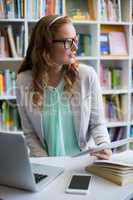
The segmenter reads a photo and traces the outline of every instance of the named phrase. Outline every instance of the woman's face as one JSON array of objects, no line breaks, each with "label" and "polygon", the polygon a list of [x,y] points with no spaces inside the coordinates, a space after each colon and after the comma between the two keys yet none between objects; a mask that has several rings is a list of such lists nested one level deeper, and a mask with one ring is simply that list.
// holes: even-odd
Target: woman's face
[{"label": "woman's face", "polygon": [[70,22],[69,24],[65,24],[60,27],[57,32],[55,37],[53,38],[51,50],[50,55],[51,53],[51,57],[55,63],[59,65],[70,64],[74,63],[76,58],[77,41],[76,32],[74,27]]}]

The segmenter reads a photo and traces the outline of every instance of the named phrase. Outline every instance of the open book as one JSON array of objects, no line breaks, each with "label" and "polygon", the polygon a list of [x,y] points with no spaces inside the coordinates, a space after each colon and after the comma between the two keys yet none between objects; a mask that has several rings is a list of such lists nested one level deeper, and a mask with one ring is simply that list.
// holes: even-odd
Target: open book
[{"label": "open book", "polygon": [[123,139],[109,143],[103,143],[99,145],[97,145],[93,147],[91,147],[86,150],[80,152],[72,156],[72,157],[76,157],[91,153],[93,153],[101,151],[105,149],[113,149],[127,144],[131,142],[133,142],[133,137],[128,138],[124,139]]},{"label": "open book", "polygon": [[123,151],[125,152],[113,154],[110,160],[97,160],[91,165],[86,167],[86,171],[94,174],[104,178],[119,185],[125,185],[129,183],[133,182],[133,151],[127,150],[129,151]]}]

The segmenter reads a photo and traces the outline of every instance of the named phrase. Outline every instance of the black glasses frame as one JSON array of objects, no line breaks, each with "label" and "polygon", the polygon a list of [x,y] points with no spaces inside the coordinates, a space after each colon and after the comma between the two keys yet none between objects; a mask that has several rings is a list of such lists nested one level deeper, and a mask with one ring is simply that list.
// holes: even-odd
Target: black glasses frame
[{"label": "black glasses frame", "polygon": [[69,38],[57,40],[52,40],[53,43],[59,43],[57,42],[64,43],[64,48],[67,49],[71,49],[74,43],[75,44],[77,48],[78,42],[78,36],[74,37],[76,38]]}]

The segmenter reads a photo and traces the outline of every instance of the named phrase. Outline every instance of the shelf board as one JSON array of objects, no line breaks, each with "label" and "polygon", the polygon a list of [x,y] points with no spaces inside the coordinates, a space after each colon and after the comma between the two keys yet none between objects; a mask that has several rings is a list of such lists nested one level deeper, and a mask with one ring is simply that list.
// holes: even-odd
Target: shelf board
[{"label": "shelf board", "polygon": [[16,98],[16,96],[14,96],[8,95],[10,96],[5,95],[4,96],[0,96],[0,100],[15,100]]},{"label": "shelf board", "polygon": [[[75,24],[83,24],[81,25],[90,24],[97,24],[97,22],[96,21],[86,20],[73,20],[72,18],[72,23]],[[39,19],[40,18],[36,19],[28,19],[27,22],[30,23],[36,23]]]},{"label": "shelf board", "polygon": [[94,25],[98,23],[96,21],[86,20],[72,20],[73,24],[79,24],[83,25],[90,24]]},{"label": "shelf board", "polygon": [[114,94],[124,94],[128,93],[128,90],[124,89],[110,89],[104,90],[103,88],[102,93],[103,95]]},{"label": "shelf board", "polygon": [[5,133],[18,134],[23,134],[23,131],[21,130],[12,131],[14,130],[8,130],[0,129],[0,133]]},{"label": "shelf board", "polygon": [[132,127],[133,123],[133,120],[131,120],[130,124]]},{"label": "shelf board", "polygon": [[21,61],[25,58],[21,57],[3,57],[5,58],[0,58],[0,61],[4,62],[7,61],[5,62],[10,61]]},{"label": "shelf board", "polygon": [[27,22],[30,23],[35,23],[39,21],[41,19],[37,18],[39,19],[27,19]]},{"label": "shelf board", "polygon": [[100,58],[102,60],[128,60],[129,58],[129,56],[120,56],[106,55],[101,55]]},{"label": "shelf board", "polygon": [[121,127],[126,126],[127,126],[127,122],[123,121],[111,122],[106,121],[105,123],[108,128],[119,127],[123,126]]},{"label": "shelf board", "polygon": [[104,25],[129,25],[131,23],[129,22],[125,22],[121,21],[123,22],[110,21],[99,21],[99,24]]},{"label": "shelf board", "polygon": [[16,18],[12,18],[10,19],[0,19],[0,22],[16,22],[14,23],[19,22],[24,22],[26,20],[22,18],[20,19]]},{"label": "shelf board", "polygon": [[93,56],[77,56],[76,59],[79,60],[97,60],[97,57]]}]

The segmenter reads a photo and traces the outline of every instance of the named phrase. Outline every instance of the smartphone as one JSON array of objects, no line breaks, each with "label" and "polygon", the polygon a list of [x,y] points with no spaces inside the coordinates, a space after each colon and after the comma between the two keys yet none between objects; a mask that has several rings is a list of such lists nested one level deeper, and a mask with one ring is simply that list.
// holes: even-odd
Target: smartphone
[{"label": "smartphone", "polygon": [[91,176],[87,174],[73,174],[70,179],[69,183],[66,189],[67,194],[68,193],[79,194],[87,194],[89,190],[90,180],[91,182]]}]

